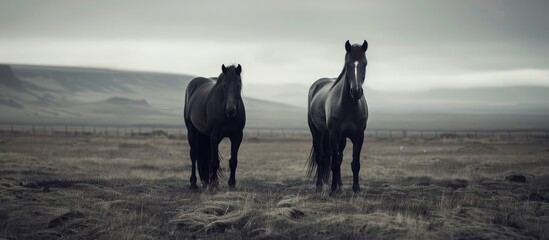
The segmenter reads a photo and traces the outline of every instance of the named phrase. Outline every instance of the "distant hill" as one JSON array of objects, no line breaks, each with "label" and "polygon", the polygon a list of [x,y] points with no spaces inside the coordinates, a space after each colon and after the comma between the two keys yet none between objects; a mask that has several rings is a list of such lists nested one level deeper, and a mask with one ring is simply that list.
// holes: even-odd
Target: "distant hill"
[{"label": "distant hill", "polygon": [[[425,91],[412,91],[408,92],[398,91],[381,91],[365,87],[365,94],[371,111],[376,112],[407,113],[422,112],[459,113],[474,114],[478,113],[511,114],[549,114],[549,87],[529,86],[518,86],[514,87],[494,87],[451,89],[436,89]],[[307,106],[308,85],[294,83],[296,84],[252,84],[246,88],[246,93],[251,96],[260,97],[295,106]]]},{"label": "distant hill", "polygon": [[409,112],[455,113],[474,114],[526,114],[530,115],[549,114],[549,87],[520,86],[518,87],[490,87],[476,88],[454,89],[437,89],[421,92],[383,92],[370,89],[366,91],[368,98],[372,104],[376,106],[376,110],[383,112]]},{"label": "distant hill", "polygon": [[[90,68],[0,64],[0,123],[48,123],[63,124],[183,126],[183,116],[184,92],[188,82],[194,77],[189,75]],[[365,89],[370,114],[368,129],[516,129],[549,128],[549,87],[505,87],[501,88],[439,89],[421,92],[394,92]],[[261,85],[252,84],[245,86],[243,93],[247,114],[247,128],[307,128],[306,111],[308,86],[300,84]]]},{"label": "distant hill", "polygon": [[14,74],[10,65],[0,65],[0,80],[1,78],[0,84],[7,88],[18,91],[19,91],[23,90],[22,83]]},{"label": "distant hill", "polygon": [[121,97],[112,97],[104,101],[107,103],[118,105],[129,105],[146,106],[150,106],[145,99],[137,100]]},{"label": "distant hill", "polygon": [[[88,68],[23,65],[13,65],[1,64],[0,69],[0,109],[2,113],[1,122],[30,123],[42,123],[108,125],[166,125],[179,126],[183,125],[183,110],[185,89],[189,81],[194,77],[189,75]],[[299,128],[304,127],[306,121],[303,116],[303,109],[293,106],[244,97],[248,116],[247,127],[258,128],[272,127],[277,128]]]},{"label": "distant hill", "polygon": [[[536,86],[520,86],[516,87],[493,87],[461,89],[435,89],[427,91],[416,92],[380,91],[368,88],[365,89],[365,95],[368,102],[370,117],[368,123],[369,128],[398,129],[499,129],[522,128],[549,128],[549,88]],[[294,106],[307,106],[308,85],[294,83],[274,85],[266,84],[253,84],[245,89],[247,93],[257,97],[262,96],[269,99]]]}]

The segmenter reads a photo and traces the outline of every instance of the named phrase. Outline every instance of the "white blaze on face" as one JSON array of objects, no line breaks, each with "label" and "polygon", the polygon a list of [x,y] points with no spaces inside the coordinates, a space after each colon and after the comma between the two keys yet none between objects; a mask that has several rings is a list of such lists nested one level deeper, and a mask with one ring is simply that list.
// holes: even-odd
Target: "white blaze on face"
[{"label": "white blaze on face", "polygon": [[357,73],[358,67],[358,61],[355,61],[354,64],[354,70],[355,80],[357,84],[357,86],[359,86],[358,81],[358,77]]}]

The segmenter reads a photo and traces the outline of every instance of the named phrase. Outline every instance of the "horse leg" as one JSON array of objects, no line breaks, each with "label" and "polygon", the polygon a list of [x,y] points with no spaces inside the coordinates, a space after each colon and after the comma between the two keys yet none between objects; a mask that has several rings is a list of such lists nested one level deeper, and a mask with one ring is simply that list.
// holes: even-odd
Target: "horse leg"
[{"label": "horse leg", "polygon": [[196,151],[198,150],[195,148],[191,148],[190,152],[192,164],[192,171],[190,179],[190,189],[196,189],[198,188],[197,184],[196,169],[197,162],[198,160]]},{"label": "horse leg", "polygon": [[[345,138],[340,142],[339,147],[339,160],[338,158],[339,164],[339,171],[341,168],[341,166],[343,158],[343,154],[345,147],[346,149],[346,144],[347,142]],[[341,188],[343,186],[341,176],[341,171],[339,174],[338,183]]]},{"label": "horse leg", "polygon": [[243,136],[243,132],[239,132],[234,135],[230,137],[231,145],[231,157],[229,161],[231,171],[230,176],[228,183],[230,188],[234,188],[236,183],[236,179],[235,178],[238,161],[237,157],[239,148],[242,141]]},{"label": "horse leg", "polygon": [[209,170],[210,178],[210,183],[211,187],[216,188],[218,185],[218,172],[220,163],[219,162],[219,155],[218,146],[221,140],[220,138],[214,135],[215,136],[210,136],[210,172]]},{"label": "horse leg", "polygon": [[192,164],[192,170],[190,180],[190,188],[192,189],[196,189],[198,188],[196,182],[197,182],[196,171],[196,163],[198,159],[199,143],[198,135],[196,132],[197,130],[192,126],[188,124],[188,140],[190,147],[190,156]]},{"label": "horse leg", "polygon": [[331,154],[330,143],[330,139],[328,134],[326,134],[322,136],[321,146],[322,152],[322,153],[320,157],[323,165],[322,166],[323,180],[322,178],[323,183],[327,183],[327,182],[329,178],[331,166]]},{"label": "horse leg", "polygon": [[360,191],[359,181],[360,161],[360,155],[364,139],[364,133],[362,132],[356,135],[352,141],[353,141],[353,159],[351,163],[351,166],[353,174],[353,190],[355,193],[359,191]]},{"label": "horse leg", "polygon": [[[325,177],[324,169],[325,167],[323,145],[323,141],[324,137],[322,133],[318,130],[314,124],[310,115],[308,115],[308,124],[312,137],[312,152],[309,161],[311,161],[309,168],[313,168],[315,166],[312,162],[316,163],[316,179],[317,177],[316,186],[316,192],[320,192],[325,181],[324,179]],[[309,174],[311,173],[313,172],[309,172]]]},{"label": "horse leg", "polygon": [[316,177],[317,179],[316,184],[317,192],[321,191],[324,181],[324,166],[323,155],[322,142],[323,138],[320,132],[318,131],[313,127],[311,127],[312,138],[313,144],[313,152],[312,157],[316,158],[310,160],[316,162]]},{"label": "horse leg", "polygon": [[210,152],[210,141],[208,136],[198,132],[197,136],[198,144],[197,143],[198,148],[197,153],[198,157],[197,164],[198,171],[203,185],[203,188],[207,188],[209,184],[209,180]]},{"label": "horse leg", "polygon": [[329,144],[330,142],[331,162],[332,176],[331,195],[339,190],[340,169],[340,153],[339,149],[340,139],[338,131],[331,131],[330,133]]},{"label": "horse leg", "polygon": [[317,172],[316,191],[318,192],[322,191],[322,188],[325,182],[325,163],[324,159],[323,142],[323,135],[317,132],[315,136],[313,136],[313,147],[315,152],[316,152],[314,161],[315,160],[317,164]]}]

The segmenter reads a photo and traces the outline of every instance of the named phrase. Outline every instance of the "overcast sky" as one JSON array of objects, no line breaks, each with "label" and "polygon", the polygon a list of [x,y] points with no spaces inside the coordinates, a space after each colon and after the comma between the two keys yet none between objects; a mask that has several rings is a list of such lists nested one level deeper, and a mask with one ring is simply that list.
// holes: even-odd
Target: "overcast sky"
[{"label": "overcast sky", "polygon": [[267,1],[256,0],[240,1],[99,1],[60,1],[38,0],[16,1],[0,0],[0,62],[14,63],[102,67],[137,70],[161,71],[214,77],[219,74],[221,64],[241,63],[243,67],[244,84],[263,83],[299,83],[308,85],[322,77],[336,77],[343,67],[344,43],[348,38],[352,43],[361,43],[365,38],[369,43],[366,86],[380,90],[422,90],[444,87],[535,85],[549,86],[549,1],[462,1],[411,1],[407,0],[367,1],[299,1],[289,0]]}]

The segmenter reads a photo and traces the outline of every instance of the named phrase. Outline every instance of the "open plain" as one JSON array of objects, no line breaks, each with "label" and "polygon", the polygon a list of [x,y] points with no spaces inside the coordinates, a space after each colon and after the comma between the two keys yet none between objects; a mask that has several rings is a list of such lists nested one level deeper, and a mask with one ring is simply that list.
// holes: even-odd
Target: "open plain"
[{"label": "open plain", "polygon": [[[543,141],[503,141],[495,139],[446,138],[428,139],[402,139],[394,140],[367,138],[362,154],[361,192],[354,195],[351,189],[350,151],[352,144],[348,144],[342,167],[344,190],[335,196],[328,195],[327,191],[316,193],[313,180],[306,178],[304,169],[310,150],[310,139],[306,137],[289,139],[262,137],[247,137],[242,144],[237,171],[237,189],[229,190],[224,176],[218,189],[193,191],[189,189],[190,164],[187,140],[162,136],[138,137],[73,136],[5,136],[0,136],[0,238],[23,239],[89,238],[96,239],[195,239],[203,238],[226,239],[305,239],[346,238],[389,239],[400,238],[417,239],[549,239],[549,145]],[[224,159],[220,167],[228,174],[228,141],[221,144]]]}]

